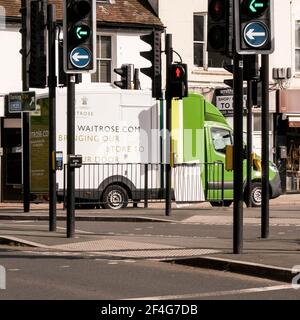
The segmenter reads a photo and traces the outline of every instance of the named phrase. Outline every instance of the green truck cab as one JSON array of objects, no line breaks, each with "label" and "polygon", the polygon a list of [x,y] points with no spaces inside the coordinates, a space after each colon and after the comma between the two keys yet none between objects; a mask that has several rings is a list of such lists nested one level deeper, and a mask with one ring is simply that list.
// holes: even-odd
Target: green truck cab
[{"label": "green truck cab", "polygon": [[[201,175],[202,183],[203,187],[206,191],[206,198],[214,206],[224,205],[229,206],[233,200],[233,171],[226,168],[226,152],[227,146],[233,145],[233,131],[220,111],[212,104],[206,101],[203,96],[196,94],[191,94],[181,101],[174,101],[172,118],[175,129],[179,132],[183,131],[183,134],[177,134],[173,135],[173,150],[175,163],[201,163],[214,164],[223,163],[222,178],[215,170],[220,170],[219,166],[210,165]],[[258,156],[253,162],[252,174],[251,203],[252,206],[261,206],[261,173],[260,160]],[[277,167],[270,161],[269,171],[270,193],[270,198],[275,198],[281,195],[281,183]],[[240,155],[244,158],[243,165],[244,187],[244,195],[246,191],[246,160],[244,155]],[[223,201],[219,201],[220,195],[221,191]],[[219,192],[215,192],[217,188]]]}]

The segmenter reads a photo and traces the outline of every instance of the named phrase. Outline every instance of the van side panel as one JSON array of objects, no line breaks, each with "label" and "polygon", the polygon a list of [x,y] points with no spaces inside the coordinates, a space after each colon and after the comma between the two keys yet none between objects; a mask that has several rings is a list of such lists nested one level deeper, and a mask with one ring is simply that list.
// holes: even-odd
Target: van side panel
[{"label": "van side panel", "polygon": [[204,100],[203,96],[192,94],[187,98],[183,98],[183,162],[196,162],[205,163],[205,153],[204,130]]}]

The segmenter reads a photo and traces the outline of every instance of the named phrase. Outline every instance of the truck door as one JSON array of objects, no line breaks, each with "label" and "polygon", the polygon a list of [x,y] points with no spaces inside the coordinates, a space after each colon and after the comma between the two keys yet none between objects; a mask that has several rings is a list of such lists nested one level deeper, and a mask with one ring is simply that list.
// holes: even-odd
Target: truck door
[{"label": "truck door", "polygon": [[[217,165],[212,165],[215,163],[220,162],[224,164],[224,199],[233,199],[233,171],[225,171],[225,166],[226,146],[233,144],[232,132],[227,128],[215,127],[208,127],[207,130],[206,140],[207,144],[207,163],[208,161],[207,176],[208,181],[218,182],[219,183],[210,184],[212,188],[222,190],[222,178],[221,173],[222,167]],[[220,196],[218,192],[215,197]]]}]

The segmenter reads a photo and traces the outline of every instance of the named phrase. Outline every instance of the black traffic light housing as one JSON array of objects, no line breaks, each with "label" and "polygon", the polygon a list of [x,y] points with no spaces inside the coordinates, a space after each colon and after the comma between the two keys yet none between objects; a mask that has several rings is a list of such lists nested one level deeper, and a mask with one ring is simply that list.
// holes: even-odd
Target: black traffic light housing
[{"label": "black traffic light housing", "polygon": [[232,4],[232,0],[208,0],[208,9],[207,32],[207,51],[212,52],[218,52],[230,56],[232,53]]},{"label": "black traffic light housing", "polygon": [[28,6],[26,0],[22,0],[21,3],[21,7],[19,11],[21,15],[21,27],[19,30],[22,36],[22,47],[20,51],[20,52],[22,56],[22,67],[23,81],[26,77],[26,83],[28,83],[29,75],[29,64],[30,58],[29,54],[30,48],[30,6]]},{"label": "black traffic light housing", "polygon": [[[63,41],[61,38],[58,42],[58,61],[59,65],[58,70],[58,86],[62,88],[63,87],[67,87],[68,83],[68,77],[64,70],[64,62],[63,45]],[[75,75],[75,83],[78,84],[82,82],[82,74],[79,74],[79,73]]]},{"label": "black traffic light housing", "polygon": [[46,44],[46,1],[31,1],[30,8],[30,51],[29,74],[29,87],[34,88],[45,88],[46,86],[47,71]]},{"label": "black traffic light housing", "polygon": [[64,9],[64,69],[66,73],[72,74],[85,72],[90,73],[95,72],[96,66],[96,1],[92,0],[66,0]]},{"label": "black traffic light housing", "polygon": [[175,63],[170,66],[169,75],[169,82],[167,90],[170,99],[171,98],[178,98],[180,99],[188,96],[188,77],[187,79],[188,74],[187,65],[182,63]]},{"label": "black traffic light housing", "polygon": [[151,46],[151,51],[140,52],[140,55],[151,62],[152,66],[147,68],[141,68],[140,71],[144,74],[152,79],[152,95],[154,98],[159,99],[162,97],[162,91],[161,86],[162,88],[161,63],[161,31],[156,30],[146,35],[140,36],[141,41],[142,40]]},{"label": "black traffic light housing", "polygon": [[114,72],[121,76],[121,81],[115,81],[114,84],[120,88],[123,89],[131,89],[131,73],[132,75],[131,69],[131,65],[129,64],[124,64],[120,67],[122,68],[116,68],[115,67]]},{"label": "black traffic light housing", "polygon": [[[233,73],[233,62],[231,63],[225,63],[223,66],[224,69],[230,73],[234,74]],[[234,87],[233,83],[233,79],[225,79],[224,82],[226,85],[232,88]]]},{"label": "black traffic light housing", "polygon": [[273,0],[234,0],[235,12],[236,43],[235,41],[236,51],[240,54],[271,54],[274,50],[274,43],[273,10]]}]

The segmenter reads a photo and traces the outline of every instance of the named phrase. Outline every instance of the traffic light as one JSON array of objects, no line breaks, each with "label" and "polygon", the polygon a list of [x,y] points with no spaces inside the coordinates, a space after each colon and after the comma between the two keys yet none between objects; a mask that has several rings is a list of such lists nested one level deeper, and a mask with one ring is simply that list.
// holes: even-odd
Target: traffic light
[{"label": "traffic light", "polygon": [[273,20],[273,0],[235,0],[236,46],[236,51],[241,54],[269,54],[274,51]]},{"label": "traffic light", "polygon": [[169,77],[168,92],[169,98],[175,98],[173,97],[180,98],[187,97],[188,93],[187,73],[187,65],[185,64],[179,63],[175,63],[170,66],[170,68],[169,73],[170,71]]},{"label": "traffic light", "polygon": [[19,52],[21,53],[22,57],[22,67],[23,81],[26,76],[26,81],[24,82],[28,83],[28,79],[29,73],[28,74],[29,64],[29,55],[28,53],[30,49],[30,6],[28,6],[28,1],[26,0],[22,0],[21,3],[21,7],[19,11],[21,15],[21,27],[19,31],[21,33],[22,37],[22,47],[20,51]]},{"label": "traffic light", "polygon": [[81,73],[90,73],[95,72],[96,68],[96,0],[66,0],[64,4],[64,68],[65,72],[70,74]]},{"label": "traffic light", "polygon": [[124,64],[120,67],[122,68],[116,68],[115,67],[114,72],[121,76],[121,81],[115,81],[114,84],[120,88],[123,89],[131,89],[131,65],[129,64]]},{"label": "traffic light", "polygon": [[232,51],[232,9],[232,0],[208,0],[208,11],[207,34],[207,51],[212,52],[219,52],[225,55],[230,55]]},{"label": "traffic light", "polygon": [[152,79],[152,96],[157,99],[160,99],[162,96],[162,92],[161,85],[162,87],[161,72],[161,31],[154,30],[151,34],[144,35],[139,38],[151,46],[151,50],[144,52],[140,52],[140,55],[148,60],[152,63],[152,66],[147,68],[141,68],[140,71],[144,74]]},{"label": "traffic light", "polygon": [[34,88],[45,88],[46,86],[47,69],[46,64],[46,2],[44,1],[31,1],[31,5],[30,24],[30,52],[29,75],[29,87]]},{"label": "traffic light", "polygon": [[258,80],[259,78],[258,56],[259,55],[243,55],[243,67],[244,65],[243,74],[243,79],[247,81],[254,80]]},{"label": "traffic light", "polygon": [[[225,63],[223,67],[227,72],[228,70],[228,72],[233,74],[233,63]],[[226,85],[232,88],[234,87],[233,79],[225,79],[224,82]]]}]

